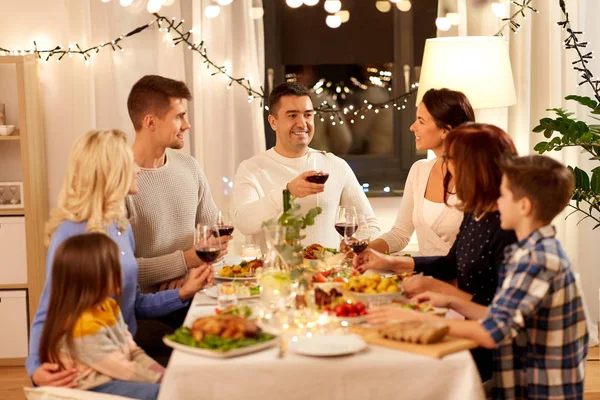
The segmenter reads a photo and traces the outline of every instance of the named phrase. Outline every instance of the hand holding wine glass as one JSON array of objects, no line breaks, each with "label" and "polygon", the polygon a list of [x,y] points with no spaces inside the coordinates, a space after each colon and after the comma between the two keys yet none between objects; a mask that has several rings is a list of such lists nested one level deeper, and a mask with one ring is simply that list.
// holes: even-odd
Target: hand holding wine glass
[{"label": "hand holding wine glass", "polygon": [[368,246],[370,242],[370,234],[366,220],[362,215],[358,215],[358,227],[354,235],[348,239],[347,243],[354,253],[358,255],[364,251]]},{"label": "hand holding wine glass", "polygon": [[209,264],[216,261],[221,253],[221,242],[219,232],[219,227],[213,224],[208,225],[202,224],[198,224],[195,233],[194,241],[195,245],[195,250],[197,257],[205,263]]}]

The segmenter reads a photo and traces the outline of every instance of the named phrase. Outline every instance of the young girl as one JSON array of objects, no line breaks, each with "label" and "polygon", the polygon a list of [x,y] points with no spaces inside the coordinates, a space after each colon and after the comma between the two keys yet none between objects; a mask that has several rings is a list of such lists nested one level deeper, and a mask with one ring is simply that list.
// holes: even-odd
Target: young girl
[{"label": "young girl", "polygon": [[27,371],[36,386],[72,386],[77,371],[73,369],[60,369],[55,363],[39,362],[39,343],[42,330],[47,316],[49,296],[52,289],[52,265],[57,248],[67,239],[79,234],[97,232],[108,235],[118,246],[122,277],[122,300],[120,304],[124,320],[131,335],[135,337],[138,319],[155,318],[164,316],[188,306],[189,300],[211,280],[213,271],[208,264],[190,270],[185,284],[179,289],[167,290],[154,294],[142,294],[138,284],[138,264],[134,255],[135,241],[125,210],[125,197],[138,191],[136,176],[139,170],[134,161],[131,149],[128,145],[125,133],[118,130],[95,130],[87,133],[77,140],[71,152],[65,181],[59,196],[57,208],[53,210],[46,227],[46,241],[48,245],[46,260],[46,279],[38,307],[30,330],[29,355],[26,362]]},{"label": "young girl", "polygon": [[75,368],[79,375],[76,380],[77,388],[141,399],[156,399],[164,369],[137,346],[127,328],[117,302],[112,296],[120,296],[122,292],[122,281],[118,247],[107,235],[100,233],[90,233],[71,237],[63,242],[56,251],[52,271],[52,285],[47,317],[41,337],[39,351],[41,362],[57,363],[64,369]]}]

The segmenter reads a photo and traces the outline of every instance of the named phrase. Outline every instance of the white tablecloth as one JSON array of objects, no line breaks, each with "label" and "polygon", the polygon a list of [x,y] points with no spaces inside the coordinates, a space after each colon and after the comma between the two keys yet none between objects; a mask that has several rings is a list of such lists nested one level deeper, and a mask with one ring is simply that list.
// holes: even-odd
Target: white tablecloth
[{"label": "white tablecloth", "polygon": [[[325,399],[329,400],[398,399],[452,399],[461,400],[485,398],[477,370],[469,352],[465,351],[447,356],[441,360],[371,345],[366,350],[356,355],[329,358],[300,356],[288,351],[283,359],[277,359],[278,350],[274,348],[249,355],[228,359],[211,359],[174,351],[163,379],[159,400],[250,399],[262,400],[277,399]],[[203,295],[197,295],[188,315],[188,322],[208,312],[215,307],[211,305],[197,306],[211,302]]]}]

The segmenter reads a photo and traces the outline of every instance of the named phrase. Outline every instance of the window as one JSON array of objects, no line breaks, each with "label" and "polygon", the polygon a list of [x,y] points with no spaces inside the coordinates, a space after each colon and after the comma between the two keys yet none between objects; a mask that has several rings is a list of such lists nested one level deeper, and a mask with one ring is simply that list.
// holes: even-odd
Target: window
[{"label": "window", "polygon": [[[335,30],[325,24],[326,12],[321,4],[313,7],[304,6],[294,9],[286,6],[284,1],[265,1],[265,63],[267,70],[266,82],[276,85],[286,80],[298,80],[313,90],[313,102],[316,108],[324,101],[346,111],[340,118],[324,115],[315,119],[315,134],[311,147],[328,150],[343,158],[349,163],[368,195],[385,195],[400,194],[410,167],[417,159],[424,158],[427,154],[415,151],[414,136],[409,128],[414,120],[416,109],[414,96],[380,111],[369,110],[362,116],[353,112],[366,103],[383,103],[410,91],[418,78],[425,40],[435,36],[435,20],[437,12],[437,0],[414,0],[409,12],[401,12],[393,6],[391,12],[381,13],[375,6],[375,0],[343,0],[343,9],[350,11],[350,19]],[[275,144],[275,135],[265,118],[268,148]]]}]

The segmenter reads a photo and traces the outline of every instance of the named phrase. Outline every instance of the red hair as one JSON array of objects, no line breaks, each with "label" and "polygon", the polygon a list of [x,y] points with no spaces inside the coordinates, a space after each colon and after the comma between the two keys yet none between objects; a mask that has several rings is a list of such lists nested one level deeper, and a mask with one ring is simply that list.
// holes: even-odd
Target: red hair
[{"label": "red hair", "polygon": [[[445,158],[452,161],[454,168],[454,178],[457,196],[459,200],[458,208],[464,212],[479,214],[496,208],[496,202],[500,195],[500,187],[502,176],[501,163],[504,157],[509,155],[513,156],[517,154],[513,141],[504,130],[492,125],[476,123],[465,123],[450,131],[444,142],[444,150]],[[447,174],[444,180],[444,191],[449,194],[451,176]]]}]

